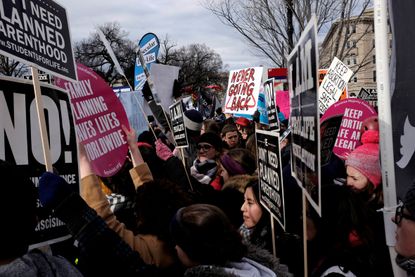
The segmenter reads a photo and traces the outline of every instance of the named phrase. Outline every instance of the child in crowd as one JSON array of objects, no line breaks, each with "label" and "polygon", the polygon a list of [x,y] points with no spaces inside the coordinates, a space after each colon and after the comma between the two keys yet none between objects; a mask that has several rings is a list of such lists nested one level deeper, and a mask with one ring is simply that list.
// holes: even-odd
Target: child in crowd
[{"label": "child in crowd", "polygon": [[224,142],[224,147],[229,150],[232,149],[240,147],[240,136],[237,127],[233,124],[227,124],[222,128],[221,135],[222,139]]}]

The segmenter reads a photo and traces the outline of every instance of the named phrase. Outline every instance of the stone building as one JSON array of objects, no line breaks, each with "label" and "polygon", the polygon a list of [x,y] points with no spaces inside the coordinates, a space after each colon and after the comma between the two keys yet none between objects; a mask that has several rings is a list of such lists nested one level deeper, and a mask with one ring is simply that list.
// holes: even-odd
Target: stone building
[{"label": "stone building", "polygon": [[[333,23],[324,40],[320,46],[320,68],[328,68],[333,58],[336,57],[343,61],[355,74],[351,78],[348,85],[348,89],[350,97],[357,96],[362,88],[370,92],[376,92],[376,67],[375,44],[374,21],[374,16],[373,9],[368,9],[359,16],[354,16],[344,20],[339,20]],[[389,50],[391,46],[392,35],[389,27]]]}]

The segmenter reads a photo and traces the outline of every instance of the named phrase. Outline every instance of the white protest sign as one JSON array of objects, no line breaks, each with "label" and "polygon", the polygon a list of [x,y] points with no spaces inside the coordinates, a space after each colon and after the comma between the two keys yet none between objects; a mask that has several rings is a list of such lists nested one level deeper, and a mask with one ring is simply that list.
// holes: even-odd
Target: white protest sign
[{"label": "white protest sign", "polygon": [[263,67],[252,67],[243,69],[230,71],[227,91],[226,94],[225,106],[224,113],[236,114],[234,113],[252,115],[256,111],[257,107],[259,92],[262,81]]},{"label": "white protest sign", "polygon": [[319,105],[320,113],[322,114],[333,104],[338,101],[350,78],[353,74],[353,71],[350,69],[335,56],[319,88]]}]

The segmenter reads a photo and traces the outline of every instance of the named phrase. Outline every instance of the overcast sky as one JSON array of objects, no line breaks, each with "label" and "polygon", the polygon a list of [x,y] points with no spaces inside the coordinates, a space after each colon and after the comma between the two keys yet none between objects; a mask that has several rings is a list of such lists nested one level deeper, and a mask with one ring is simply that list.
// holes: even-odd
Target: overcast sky
[{"label": "overcast sky", "polygon": [[144,1],[130,0],[105,1],[100,0],[58,0],[57,2],[66,8],[73,42],[87,37],[94,31],[95,27],[107,22],[119,22],[123,30],[129,33],[130,39],[137,41],[147,32],[153,32],[162,40],[168,34],[170,40],[174,42],[179,46],[184,46],[194,43],[206,44],[210,48],[216,51],[221,57],[224,65],[228,65],[230,70],[251,66],[268,65],[265,59],[254,55],[238,33],[233,29],[221,23],[219,19],[201,5],[199,0],[148,0]]}]

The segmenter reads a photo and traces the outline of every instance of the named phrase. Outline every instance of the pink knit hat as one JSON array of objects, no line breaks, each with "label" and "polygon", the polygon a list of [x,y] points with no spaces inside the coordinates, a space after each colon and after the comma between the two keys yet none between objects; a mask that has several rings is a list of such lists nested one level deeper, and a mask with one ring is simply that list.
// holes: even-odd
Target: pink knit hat
[{"label": "pink knit hat", "polygon": [[353,150],[349,155],[345,163],[346,166],[350,166],[354,168],[360,172],[369,179],[369,180],[376,188],[381,182],[382,177],[380,164],[379,157],[379,131],[375,130],[366,130],[362,135],[361,140],[362,144]]}]

